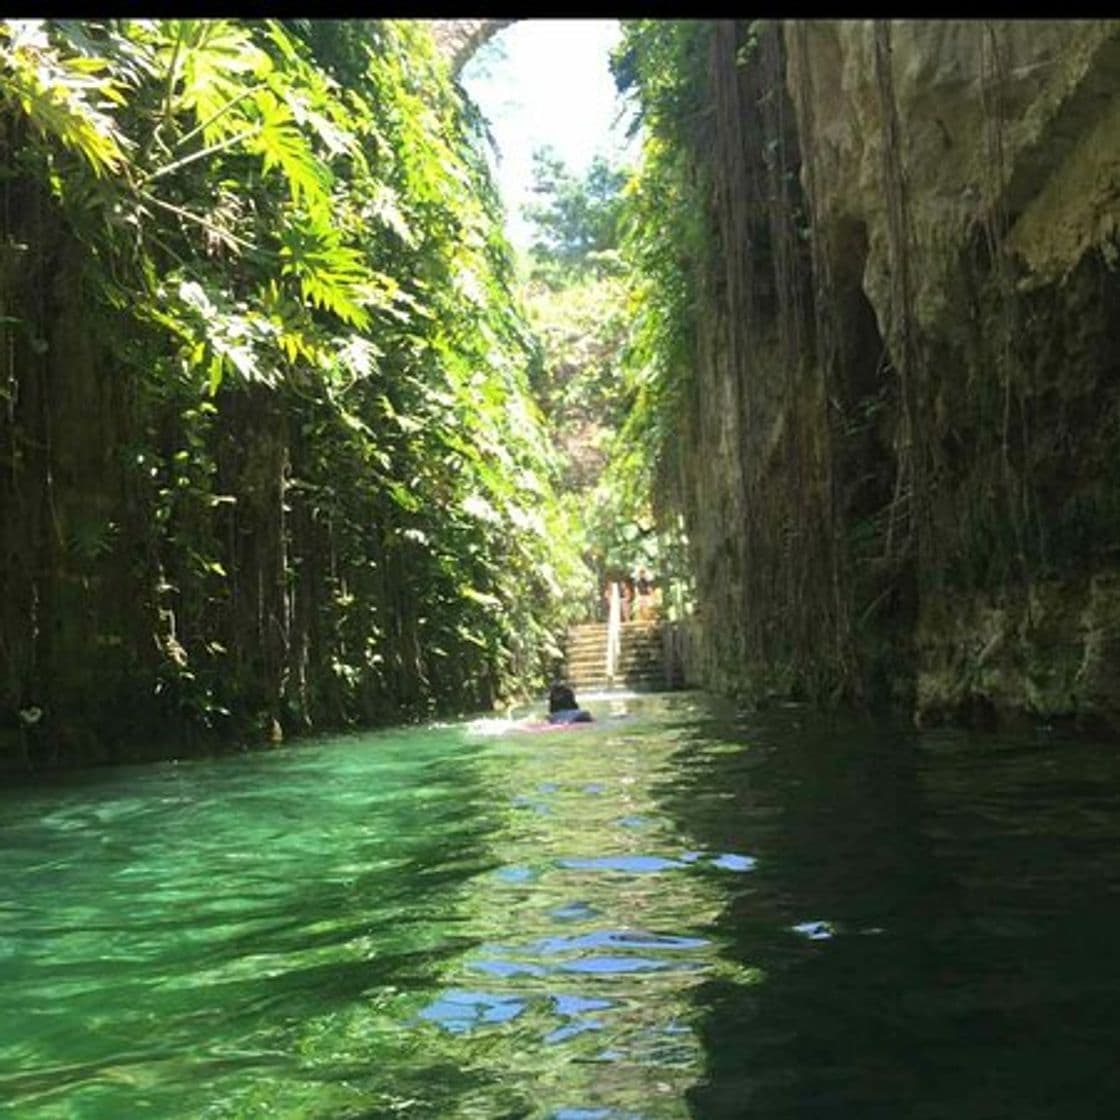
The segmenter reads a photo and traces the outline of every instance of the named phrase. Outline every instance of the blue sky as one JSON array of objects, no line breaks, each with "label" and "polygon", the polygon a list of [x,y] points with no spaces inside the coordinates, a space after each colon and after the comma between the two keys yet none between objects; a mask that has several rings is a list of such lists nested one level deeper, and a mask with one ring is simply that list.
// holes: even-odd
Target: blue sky
[{"label": "blue sky", "polygon": [[596,153],[617,160],[626,158],[625,121],[615,124],[623,105],[609,70],[609,53],[621,36],[618,20],[543,19],[519,21],[502,31],[463,68],[460,81],[489,121],[499,152],[496,179],[507,209],[507,231],[514,244],[527,248],[530,232],[520,216],[520,206],[531,198],[532,150],[551,145],[574,173],[582,173]]}]

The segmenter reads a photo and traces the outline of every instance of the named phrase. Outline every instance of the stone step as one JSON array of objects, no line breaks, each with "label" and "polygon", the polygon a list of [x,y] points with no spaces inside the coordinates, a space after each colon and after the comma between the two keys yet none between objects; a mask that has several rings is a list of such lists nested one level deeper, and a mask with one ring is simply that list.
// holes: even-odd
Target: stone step
[{"label": "stone step", "polygon": [[[615,676],[624,675],[657,674],[666,672],[663,663],[645,662],[625,662],[615,666]],[[568,665],[566,676],[570,678],[583,675],[607,675],[607,666],[603,661],[592,664]]]},{"label": "stone step", "polygon": [[[664,652],[660,646],[648,647],[643,647],[623,645],[616,653],[617,656],[639,656],[645,658],[660,658]],[[607,649],[596,647],[587,649],[569,650],[568,655],[570,659],[581,658],[594,658],[598,657],[605,658],[607,654]]]},{"label": "stone step", "polygon": [[[660,634],[621,634],[619,644],[624,648],[659,648],[663,645]],[[589,639],[582,637],[567,640],[565,647],[570,650],[579,649],[605,649],[607,645],[606,637]]]},{"label": "stone step", "polygon": [[572,679],[569,683],[578,694],[589,689],[616,686],[633,686],[640,685],[665,687],[667,678],[661,674],[646,674],[648,675],[616,676],[612,680],[604,675],[589,676],[585,678]]},{"label": "stone step", "polygon": [[[630,650],[624,651],[614,660],[617,665],[660,665],[664,662],[660,651],[652,652]],[[569,666],[606,665],[607,661],[605,653],[600,652],[592,654],[583,654],[567,657],[566,662]]]},{"label": "stone step", "polygon": [[[660,646],[633,646],[623,645],[616,653],[616,657],[628,657],[633,656],[645,659],[662,659],[663,651]],[[588,648],[569,648],[566,652],[566,657],[568,661],[596,659],[606,659],[607,651],[605,647],[590,647]]]},{"label": "stone step", "polygon": [[[602,636],[604,641],[609,627],[604,623],[592,623],[570,627],[568,631],[568,637],[593,636]],[[660,634],[660,624],[656,623],[636,622],[629,622],[620,624],[620,633],[624,635],[653,634]]]},{"label": "stone step", "polygon": [[[618,647],[623,652],[632,650],[651,653],[655,652],[660,653],[664,647],[660,641],[652,642],[640,642],[623,640]],[[565,647],[569,653],[592,653],[601,652],[605,655],[608,645],[604,643],[570,644]]]},{"label": "stone step", "polygon": [[615,688],[655,691],[667,689],[670,685],[664,662],[664,651],[660,623],[642,622],[622,623],[619,632],[619,642],[613,679],[607,676],[607,647],[608,628],[605,623],[588,623],[569,628],[565,643],[565,678],[576,691]]},{"label": "stone step", "polygon": [[[613,665],[614,673],[665,672],[664,662],[660,660],[646,660],[622,659]],[[609,670],[605,659],[597,659],[593,661],[566,662],[564,666],[565,677],[570,677],[590,673],[605,673]]]},{"label": "stone step", "polygon": [[[665,661],[659,656],[650,656],[624,655],[616,659],[614,664],[618,668],[642,668],[659,669],[663,667]],[[565,664],[570,672],[592,668],[601,668],[605,670],[609,664],[604,655],[598,655],[593,657],[566,658]]]},{"label": "stone step", "polygon": [[[641,664],[637,663],[617,665],[614,670],[615,676],[650,674],[664,674],[666,670],[662,664],[656,663]],[[608,670],[606,665],[602,663],[595,664],[568,665],[565,670],[565,678],[569,680],[588,675],[606,675]]]},{"label": "stone step", "polygon": [[[614,672],[615,679],[629,678],[634,679],[648,677],[662,677],[666,675],[663,670],[651,668],[621,670]],[[604,669],[600,669],[571,675],[567,680],[572,681],[584,679],[607,679],[607,675]]]}]

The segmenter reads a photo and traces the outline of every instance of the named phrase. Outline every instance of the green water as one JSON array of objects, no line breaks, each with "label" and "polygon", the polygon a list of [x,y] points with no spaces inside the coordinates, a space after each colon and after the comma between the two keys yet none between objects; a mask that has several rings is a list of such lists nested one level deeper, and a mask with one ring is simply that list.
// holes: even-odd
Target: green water
[{"label": "green water", "polygon": [[960,733],[917,734],[789,711],[746,717],[694,695],[633,700],[620,720],[601,702],[596,726],[533,735],[454,725],[333,739],[231,758],[87,772],[0,794],[0,1113],[26,1118],[457,1117],[592,1120],[688,1117],[1089,1117],[1115,1113],[1120,1007],[1120,756],[1105,744],[1066,742],[1046,733],[972,740]]}]

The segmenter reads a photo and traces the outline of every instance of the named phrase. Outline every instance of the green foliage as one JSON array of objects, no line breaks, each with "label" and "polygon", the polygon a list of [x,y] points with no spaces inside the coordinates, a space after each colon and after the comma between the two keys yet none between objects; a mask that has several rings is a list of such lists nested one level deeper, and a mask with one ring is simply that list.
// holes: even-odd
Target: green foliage
[{"label": "green foliage", "polygon": [[589,274],[572,278],[566,285],[537,279],[527,282],[524,297],[528,313],[544,355],[533,380],[535,394],[554,431],[568,423],[594,420],[612,432],[621,422],[626,410],[621,391],[619,361],[628,327],[626,284],[621,277]]},{"label": "green foliage", "polygon": [[414,21],[133,20],[0,22],[0,102],[11,126],[30,129],[18,172],[44,188],[61,218],[64,237],[81,248],[86,316],[112,324],[98,342],[136,403],[120,460],[129,505],[113,523],[132,527],[112,534],[92,524],[75,536],[74,555],[138,556],[134,599],[151,619],[161,657],[144,671],[193,719],[209,722],[239,707],[292,726],[468,707],[538,682],[565,602],[582,571],[552,486],[558,465],[529,392],[530,332],[511,301],[512,258],[500,230],[500,209],[477,145],[477,122],[437,58],[426,26]]},{"label": "green foliage", "polygon": [[572,611],[583,618],[600,608],[599,586],[608,566],[629,568],[639,561],[631,509],[622,509],[603,476],[627,408],[619,363],[629,327],[628,290],[620,270],[619,245],[627,172],[611,168],[601,157],[594,160],[582,179],[576,178],[549,152],[536,152],[537,186],[542,203],[526,211],[539,233],[532,251],[532,268],[521,295],[540,344],[531,383],[545,416],[561,463],[560,481],[569,532],[589,567]]},{"label": "green foliage", "polygon": [[119,129],[111,112],[124,101],[119,83],[105,73],[110,63],[104,59],[68,55],[49,39],[44,20],[13,20],[0,23],[0,70],[3,100],[11,107],[18,107],[41,136],[81,155],[96,176],[122,169],[129,141]]},{"label": "green foliage", "polygon": [[670,587],[670,597],[680,603],[687,580],[687,556],[672,493],[679,418],[694,354],[694,276],[706,250],[704,190],[687,155],[687,141],[702,100],[706,32],[701,26],[650,20],[630,23],[614,66],[621,85],[639,94],[646,132],[641,168],[635,176],[596,159],[582,179],[572,175],[550,151],[535,152],[536,190],[542,202],[525,210],[537,231],[525,300],[543,346],[534,384],[567,464],[563,478],[572,515],[580,522],[583,552],[600,576],[646,564]]},{"label": "green foliage", "polygon": [[601,156],[594,157],[583,179],[575,177],[551,149],[534,151],[534,192],[541,196],[541,202],[525,207],[525,215],[537,229],[531,255],[540,270],[558,272],[580,272],[608,267],[619,242],[623,199],[622,189],[629,177],[625,171],[613,167]]},{"label": "green foliage", "polygon": [[707,21],[639,19],[623,21],[623,37],[612,59],[612,68],[619,91],[634,97],[637,105],[634,127],[645,125],[647,137],[660,136],[663,140],[674,138],[686,145],[698,142],[697,127],[708,106],[708,77],[711,24]]},{"label": "green foliage", "polygon": [[628,407],[603,485],[604,500],[599,507],[604,526],[637,526],[638,540],[615,543],[614,550],[636,552],[678,592],[688,583],[686,556],[678,512],[678,433],[682,410],[688,407],[688,392],[696,342],[697,281],[709,250],[706,185],[695,157],[705,103],[709,23],[700,21],[624,20],[624,36],[612,63],[619,89],[636,97],[643,138],[641,165],[625,195],[622,254],[629,271],[629,332],[622,360],[622,390]]}]

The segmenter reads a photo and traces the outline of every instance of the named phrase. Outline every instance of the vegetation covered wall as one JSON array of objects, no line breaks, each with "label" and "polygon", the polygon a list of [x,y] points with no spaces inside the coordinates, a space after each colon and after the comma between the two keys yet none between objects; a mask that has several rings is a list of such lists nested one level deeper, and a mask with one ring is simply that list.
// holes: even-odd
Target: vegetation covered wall
[{"label": "vegetation covered wall", "polygon": [[526,386],[530,341],[510,298],[508,250],[470,116],[421,24],[196,20],[30,21],[0,23],[0,739],[0,767],[129,757],[152,743],[257,735],[482,707],[519,681],[534,680],[548,651],[564,584],[579,563],[565,554],[551,482],[554,464]]},{"label": "vegetation covered wall", "polygon": [[638,414],[651,442],[663,518],[684,517],[696,581],[698,681],[723,690],[836,699],[901,701],[925,718],[1022,712],[1120,724],[1120,476],[1120,328],[1115,240],[1120,162],[1120,26],[1114,22],[860,21],[666,23],[635,21],[617,65],[622,82],[636,88],[650,133],[639,192],[649,209],[631,245],[647,286]]}]

